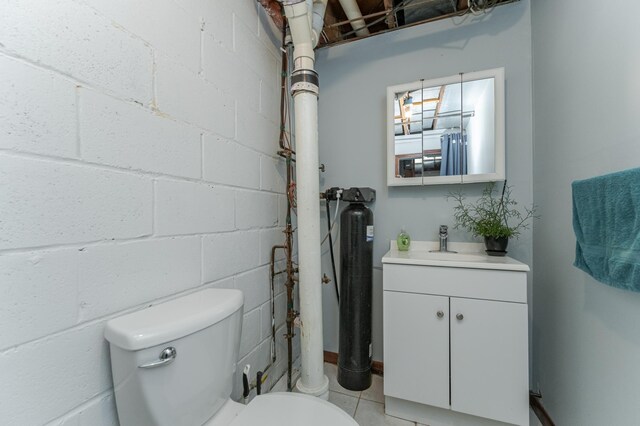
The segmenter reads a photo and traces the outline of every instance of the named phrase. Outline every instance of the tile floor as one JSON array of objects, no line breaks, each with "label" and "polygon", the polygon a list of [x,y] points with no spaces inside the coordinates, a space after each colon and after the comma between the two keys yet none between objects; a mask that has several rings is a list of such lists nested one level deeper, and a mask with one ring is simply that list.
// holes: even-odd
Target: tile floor
[{"label": "tile floor", "polygon": [[360,392],[347,390],[340,386],[337,380],[337,366],[333,364],[325,363],[324,367],[325,373],[329,379],[329,401],[341,408],[350,415],[362,426],[415,426],[416,423],[385,415],[384,410],[383,380],[382,376],[372,375],[372,386],[367,390]]},{"label": "tile floor", "polygon": [[[355,419],[360,426],[425,426],[420,424],[386,415],[384,409],[383,377],[375,375],[372,376],[372,386],[367,390],[360,392],[348,390],[340,386],[337,380],[337,366],[333,364],[325,363],[324,370],[329,380],[329,401],[341,408]],[[541,424],[533,412],[530,412],[530,426],[541,426]]]}]

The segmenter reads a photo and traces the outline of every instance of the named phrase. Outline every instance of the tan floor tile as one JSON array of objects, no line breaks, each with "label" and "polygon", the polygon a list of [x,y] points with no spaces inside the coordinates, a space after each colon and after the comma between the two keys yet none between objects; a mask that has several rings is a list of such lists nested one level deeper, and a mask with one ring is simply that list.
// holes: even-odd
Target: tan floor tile
[{"label": "tan floor tile", "polygon": [[355,419],[360,426],[415,426],[416,423],[389,416],[384,414],[384,405],[381,403],[360,399],[356,410]]},{"label": "tan floor tile", "polygon": [[362,391],[361,398],[372,401],[382,403],[384,402],[383,385],[383,380],[382,376],[372,375],[372,385],[366,390]]},{"label": "tan floor tile", "polygon": [[334,364],[324,363],[324,371],[327,376],[329,380],[329,390],[343,394],[359,398],[361,393],[360,391],[354,391],[348,390],[344,388],[338,383],[337,378],[337,366]]},{"label": "tan floor tile", "polygon": [[358,398],[351,396],[332,391],[329,391],[329,401],[340,408],[352,417],[355,415],[356,408],[358,404]]}]

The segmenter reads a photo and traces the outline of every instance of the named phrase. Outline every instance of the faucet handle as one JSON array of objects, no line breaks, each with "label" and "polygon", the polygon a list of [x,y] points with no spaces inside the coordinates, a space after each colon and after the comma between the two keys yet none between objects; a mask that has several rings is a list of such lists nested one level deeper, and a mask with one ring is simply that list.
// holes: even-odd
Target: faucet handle
[{"label": "faucet handle", "polygon": [[440,225],[439,232],[440,235],[447,235],[448,233],[448,226],[446,225]]}]

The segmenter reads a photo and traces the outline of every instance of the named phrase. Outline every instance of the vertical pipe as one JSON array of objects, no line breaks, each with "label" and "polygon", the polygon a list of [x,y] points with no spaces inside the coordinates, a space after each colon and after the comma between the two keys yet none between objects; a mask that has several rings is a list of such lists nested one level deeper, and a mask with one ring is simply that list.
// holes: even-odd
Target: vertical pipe
[{"label": "vertical pipe", "polygon": [[304,0],[294,3],[285,3],[285,12],[288,19],[294,46],[294,71],[291,79],[294,102],[296,153],[297,203],[298,221],[299,269],[300,326],[301,340],[301,376],[296,385],[296,389],[300,392],[328,399],[328,379],[323,372],[323,338],[321,277],[319,176],[317,107],[318,85],[317,75],[314,70],[314,54],[310,16],[312,12]]},{"label": "vertical pipe", "polygon": [[296,387],[302,392],[319,396],[328,389],[328,380],[323,373],[323,347],[322,308],[320,233],[319,184],[317,134],[317,96],[311,93],[303,92],[295,95],[296,151],[297,194],[299,261],[301,332],[301,356],[302,366],[301,377]]}]

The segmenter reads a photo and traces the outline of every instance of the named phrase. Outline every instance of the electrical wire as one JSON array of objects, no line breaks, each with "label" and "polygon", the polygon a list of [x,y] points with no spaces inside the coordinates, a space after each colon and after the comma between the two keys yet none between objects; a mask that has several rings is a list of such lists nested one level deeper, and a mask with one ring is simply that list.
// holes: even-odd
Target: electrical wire
[{"label": "electrical wire", "polygon": [[325,198],[325,202],[327,219],[327,225],[329,230],[328,234],[330,250],[332,269],[334,280],[334,286],[336,294],[337,301],[339,305],[340,299],[337,277],[333,247],[333,242],[331,232],[332,226],[330,216],[330,200],[327,198]]},{"label": "electrical wire", "polygon": [[330,235],[333,230],[333,228],[337,222],[336,220],[339,211],[339,207],[340,199],[338,195],[334,216],[329,227],[329,231],[328,232],[322,240],[320,245],[323,245],[325,241],[329,238]]}]

